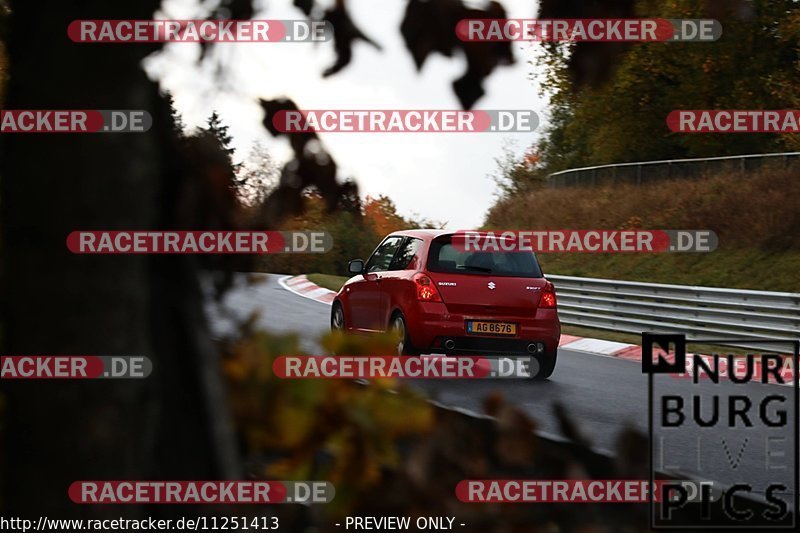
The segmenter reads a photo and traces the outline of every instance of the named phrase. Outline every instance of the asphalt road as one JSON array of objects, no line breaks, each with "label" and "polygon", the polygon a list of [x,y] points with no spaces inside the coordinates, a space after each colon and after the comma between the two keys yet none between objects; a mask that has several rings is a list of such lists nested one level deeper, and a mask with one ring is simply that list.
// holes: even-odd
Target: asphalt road
[{"label": "asphalt road", "polygon": [[[753,383],[741,385],[703,383],[690,386],[690,381],[668,377],[656,377],[654,389],[656,399],[663,394],[687,395],[696,392],[702,397],[701,413],[711,413],[711,395],[722,394],[720,426],[702,429],[695,424],[656,432],[656,443],[664,442],[664,454],[655,453],[656,466],[729,485],[741,482],[751,484],[755,493],[762,492],[768,484],[780,482],[789,487],[788,493],[794,494],[794,470],[797,459],[794,428],[790,421],[797,421],[792,387]],[[414,385],[445,405],[481,412],[483,400],[489,393],[500,390],[506,398],[516,403],[536,421],[540,431],[559,436],[559,428],[553,412],[553,404],[559,401],[598,450],[613,450],[615,439],[622,429],[631,426],[647,434],[648,429],[648,393],[647,378],[638,362],[561,349],[555,373],[546,382],[535,382],[528,379],[498,380],[416,380]],[[277,283],[279,276],[268,275],[257,285],[247,285],[242,277],[223,302],[224,314],[215,309],[210,310],[213,329],[221,334],[232,324],[231,318],[243,319],[256,310],[260,313],[259,324],[273,331],[298,333],[304,350],[311,355],[322,355],[315,339],[328,330],[330,306],[288,292]],[[732,429],[727,426],[725,396],[731,394],[745,395],[753,404],[750,416],[755,426],[744,429],[741,424]],[[789,402],[783,405],[770,404],[766,410],[769,417],[779,406],[787,410],[789,423],[778,429],[767,429],[758,418],[758,405],[766,397],[775,394],[787,395]],[[767,458],[768,448],[773,455]]]}]

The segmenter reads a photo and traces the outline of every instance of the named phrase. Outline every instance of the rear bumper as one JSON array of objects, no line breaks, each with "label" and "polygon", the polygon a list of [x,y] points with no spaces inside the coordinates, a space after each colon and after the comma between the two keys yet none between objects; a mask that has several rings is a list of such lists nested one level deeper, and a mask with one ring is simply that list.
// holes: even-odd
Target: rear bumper
[{"label": "rear bumper", "polygon": [[[528,345],[532,343],[540,343],[544,345],[543,355],[555,355],[560,338],[560,324],[556,311],[552,309],[539,309],[534,316],[526,316],[468,315],[449,313],[443,303],[420,302],[414,312],[406,313],[407,326],[411,341],[417,349],[434,351],[438,353],[493,355],[521,354],[530,355]],[[482,320],[511,322],[517,324],[517,336],[497,337],[468,335],[465,329],[465,320]],[[453,347],[445,347],[446,341],[453,341]]]}]

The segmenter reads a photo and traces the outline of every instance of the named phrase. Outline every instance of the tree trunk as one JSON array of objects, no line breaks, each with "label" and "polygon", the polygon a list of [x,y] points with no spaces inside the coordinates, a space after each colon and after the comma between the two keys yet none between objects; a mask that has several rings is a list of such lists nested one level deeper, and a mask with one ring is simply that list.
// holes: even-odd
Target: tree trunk
[{"label": "tree trunk", "polygon": [[[74,19],[150,19],[160,0],[89,0],[80,2],[13,0],[12,34],[9,39],[10,75],[6,109],[134,109],[150,111],[155,123],[148,133],[48,134],[4,134],[2,148],[2,269],[2,354],[145,355],[153,361],[153,374],[144,380],[38,381],[3,382],[8,406],[5,423],[4,512],[12,516],[89,517],[119,516],[120,509],[112,506],[81,506],[70,503],[66,490],[75,480],[132,479],[213,479],[237,474],[226,431],[230,430],[208,414],[210,408],[219,408],[221,389],[204,321],[195,261],[182,256],[72,255],[64,240],[70,231],[85,229],[167,229],[175,222],[174,205],[182,184],[165,104],[139,64],[143,57],[157,49],[153,44],[75,44],[67,38],[67,26]],[[218,395],[210,406],[209,385]],[[126,505],[126,516],[137,511]]]}]

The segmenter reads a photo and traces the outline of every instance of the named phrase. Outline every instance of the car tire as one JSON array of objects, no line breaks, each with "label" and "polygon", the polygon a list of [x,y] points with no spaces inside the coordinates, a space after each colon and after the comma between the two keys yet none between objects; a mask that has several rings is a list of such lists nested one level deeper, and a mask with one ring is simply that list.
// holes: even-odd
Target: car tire
[{"label": "car tire", "polygon": [[543,354],[543,355],[534,357],[534,361],[538,364],[538,370],[536,374],[531,376],[532,379],[541,381],[550,378],[554,371],[557,360],[557,352],[550,354]]},{"label": "car tire", "polygon": [[331,331],[339,331],[343,332],[346,331],[346,321],[343,309],[343,307],[340,302],[335,302],[333,306],[332,306],[330,323]]},{"label": "car tire", "polygon": [[399,331],[401,337],[397,347],[397,355],[415,355],[416,351],[413,346],[409,337],[406,323],[404,315],[400,311],[396,311],[392,316],[389,325],[389,332]]}]

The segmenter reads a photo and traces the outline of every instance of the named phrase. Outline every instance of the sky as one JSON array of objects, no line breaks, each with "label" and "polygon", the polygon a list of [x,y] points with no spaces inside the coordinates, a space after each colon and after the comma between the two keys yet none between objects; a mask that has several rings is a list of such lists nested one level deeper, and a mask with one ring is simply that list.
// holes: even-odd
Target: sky
[{"label": "sky", "polygon": [[[349,13],[363,32],[382,45],[382,52],[361,41],[355,44],[353,62],[337,75],[323,79],[320,73],[335,61],[332,43],[225,43],[214,46],[215,61],[197,65],[200,45],[174,42],[144,62],[148,74],[172,94],[188,128],[201,126],[215,109],[230,129],[237,160],[245,159],[255,142],[261,142],[280,163],[292,156],[286,138],[274,139],[262,128],[263,113],[257,100],[289,96],[302,109],[460,109],[450,83],[462,75],[466,64],[463,57],[446,58],[438,54],[431,55],[418,73],[399,32],[406,4],[406,0],[348,0]],[[445,223],[448,229],[465,229],[479,227],[495,198],[496,184],[492,178],[505,146],[520,154],[538,139],[539,133],[320,133],[324,146],[338,164],[340,179],[351,177],[357,181],[362,196],[389,195],[402,215],[420,217]],[[515,65],[499,67],[483,84],[487,94],[476,104],[475,109],[533,109],[545,123],[546,100],[540,98],[532,64],[539,45],[513,42]],[[288,0],[265,0],[254,18],[271,19],[299,19],[304,17]],[[194,0],[166,0],[160,18],[199,18]],[[534,18],[536,4],[530,0],[502,0],[510,18]]]}]

